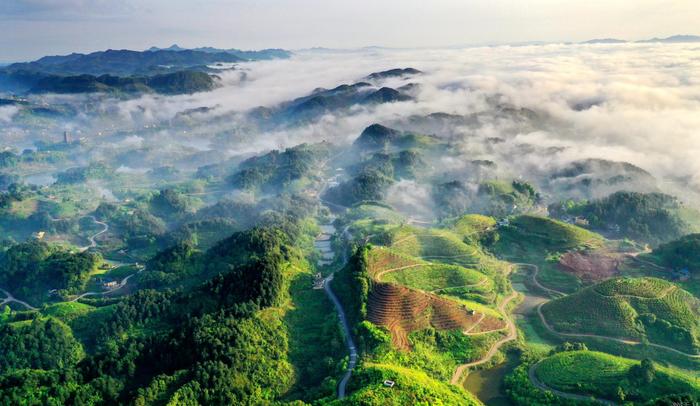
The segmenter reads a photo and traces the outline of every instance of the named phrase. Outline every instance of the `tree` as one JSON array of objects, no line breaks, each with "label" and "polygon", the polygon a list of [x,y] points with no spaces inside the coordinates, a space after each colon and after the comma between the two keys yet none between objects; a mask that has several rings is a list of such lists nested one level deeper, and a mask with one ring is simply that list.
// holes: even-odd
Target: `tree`
[{"label": "tree", "polygon": [[622,387],[618,386],[616,390],[616,394],[617,400],[622,401],[624,401],[626,397],[625,391],[624,391]]},{"label": "tree", "polygon": [[641,384],[649,384],[654,380],[656,373],[655,367],[653,363],[650,359],[643,359],[639,365],[636,365],[630,368],[629,373],[631,379]]}]

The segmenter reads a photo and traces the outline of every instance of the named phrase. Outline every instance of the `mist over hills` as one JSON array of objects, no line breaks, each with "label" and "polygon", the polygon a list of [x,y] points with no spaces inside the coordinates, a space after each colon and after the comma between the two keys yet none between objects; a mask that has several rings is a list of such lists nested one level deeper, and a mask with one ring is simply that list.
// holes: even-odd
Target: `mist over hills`
[{"label": "mist over hills", "polygon": [[675,35],[667,37],[659,38],[658,37],[649,39],[637,40],[636,41],[611,38],[593,39],[582,42],[584,44],[609,44],[630,43],[634,42],[635,43],[689,43],[700,42],[700,36],[696,35]]},{"label": "mist over hills", "polygon": [[405,404],[485,405],[567,405],[574,401],[643,405],[695,402],[700,392],[695,376],[700,364],[700,262],[696,256],[700,224],[699,63],[696,43],[625,43],[602,39],[596,43],[425,49],[313,50],[251,60],[233,50],[171,48],[49,57],[7,68],[5,82],[24,80],[22,93],[1,93],[0,107],[0,404],[139,404],[335,406]]},{"label": "mist over hills", "polygon": [[[211,48],[202,48],[191,50],[180,48],[175,45],[167,49],[152,48],[146,51],[116,50],[99,51],[88,54],[75,53],[61,56],[46,56],[31,62],[13,63],[0,69],[0,90],[15,92],[89,93],[93,92],[130,93],[150,92],[174,94],[211,90],[214,86],[214,74],[219,70],[229,68],[232,64],[258,60],[265,60],[290,57],[291,53],[280,49],[275,49],[256,51],[222,50]],[[167,86],[158,85],[167,82]]]}]

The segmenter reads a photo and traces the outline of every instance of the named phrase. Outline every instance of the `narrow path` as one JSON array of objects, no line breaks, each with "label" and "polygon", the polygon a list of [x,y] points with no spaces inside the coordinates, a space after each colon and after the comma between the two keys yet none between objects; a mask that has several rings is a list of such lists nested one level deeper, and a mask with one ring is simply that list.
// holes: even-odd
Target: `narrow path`
[{"label": "narrow path", "polygon": [[657,296],[648,297],[650,296],[644,296],[625,294],[621,294],[607,295],[595,290],[593,291],[600,296],[607,297],[617,297],[634,298],[642,300],[655,300],[662,299],[677,288],[674,284],[662,290]]},{"label": "narrow path", "polygon": [[[547,330],[556,335],[567,337],[594,338],[618,342],[629,345],[641,345],[642,341],[631,339],[627,339],[584,333],[565,333],[555,330],[547,321],[542,311],[542,306],[550,301],[546,301],[539,304],[536,309],[539,317],[542,323]],[[554,293],[558,296],[568,296],[565,293],[542,286],[539,282],[536,277],[539,271],[538,265],[521,263],[515,265],[529,267],[533,269],[532,278],[533,283],[540,288],[549,292]],[[670,351],[691,358],[700,358],[700,354],[690,354],[664,345],[651,343],[646,343],[645,345]],[[675,289],[675,285],[663,290],[657,298],[662,298]],[[644,299],[655,299],[647,297],[638,297]]]},{"label": "narrow path", "polygon": [[425,266],[429,266],[431,264],[418,263],[420,264],[414,264],[383,270],[377,273],[374,277],[377,281],[381,282],[381,278],[386,274],[392,272],[413,268]]},{"label": "narrow path", "polygon": [[467,329],[463,331],[464,336],[465,335],[476,335],[485,334],[493,332],[493,331],[484,332],[476,333],[470,333],[473,329],[477,327],[483,320],[485,317],[485,313],[481,313],[479,319],[471,326]]},{"label": "narrow path", "polygon": [[641,345],[643,344],[647,346],[663,349],[669,351],[691,358],[700,359],[700,354],[690,354],[664,345],[652,343],[643,343],[639,340],[618,338],[593,334],[581,333],[565,333],[557,331],[548,323],[541,310],[542,306],[549,302],[543,302],[537,306],[538,315],[545,328],[552,333],[556,335],[568,337],[593,338],[607,340],[621,343],[629,345]]},{"label": "narrow path", "polygon": [[465,288],[469,288],[478,287],[484,285],[488,280],[488,278],[484,277],[483,279],[476,283],[472,284],[453,286],[441,288],[431,291],[431,293],[435,293],[446,290],[450,289]]},{"label": "narrow path", "polygon": [[536,376],[536,369],[541,361],[531,365],[528,371],[528,375],[531,382],[534,386],[541,390],[551,392],[556,395],[563,398],[580,401],[591,401],[591,400],[610,406],[616,406],[616,403],[605,399],[598,398],[588,395],[589,396],[583,395],[561,391],[550,387],[541,382]]},{"label": "narrow path", "polygon": [[539,288],[544,291],[554,295],[555,296],[568,296],[565,292],[560,291],[543,286],[537,279],[537,276],[539,272],[539,268],[537,265],[526,263],[517,263],[513,265],[521,267],[525,267],[533,269],[531,277],[532,282]]},{"label": "narrow path", "polygon": [[517,329],[512,319],[506,310],[507,305],[518,296],[517,291],[512,290],[511,294],[503,300],[498,307],[498,311],[503,314],[506,321],[508,333],[505,337],[493,344],[485,356],[479,360],[459,365],[456,369],[449,383],[456,385],[466,369],[489,362],[497,352],[504,344],[517,338]]}]

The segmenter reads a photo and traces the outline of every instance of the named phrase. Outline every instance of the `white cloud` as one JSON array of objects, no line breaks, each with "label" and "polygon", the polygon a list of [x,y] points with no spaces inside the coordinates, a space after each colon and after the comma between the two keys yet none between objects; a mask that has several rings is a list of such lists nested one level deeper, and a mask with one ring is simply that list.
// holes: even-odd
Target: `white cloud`
[{"label": "white cloud", "polygon": [[19,110],[16,106],[0,106],[0,123],[10,123]]},{"label": "white cloud", "polygon": [[[136,132],[147,145],[161,146],[165,140],[191,145],[193,139],[220,149],[216,140],[227,139],[230,154],[244,154],[310,141],[351,142],[367,126],[375,122],[396,124],[410,116],[442,112],[476,117],[478,124],[449,128],[450,135],[459,139],[458,146],[465,160],[488,159],[496,161],[502,170],[523,176],[576,159],[599,158],[630,162],[647,170],[662,180],[683,178],[700,189],[700,86],[700,51],[695,45],[627,44],[623,45],[559,45],[428,50],[391,50],[373,49],[354,52],[302,52],[290,60],[265,61],[243,64],[242,71],[222,73],[223,87],[208,93],[168,97],[148,95],[135,100],[106,102],[101,110],[141,126],[170,120],[180,111],[206,106],[215,108],[210,112],[193,115],[193,127],[186,136],[162,131],[157,134]],[[328,115],[311,125],[279,129],[260,134],[246,129],[240,115],[234,114],[262,105],[269,106],[307,94],[317,87],[331,88],[343,83],[353,83],[371,72],[408,65],[427,72],[413,80],[421,84],[416,101],[357,108],[350,114]],[[487,114],[493,107],[487,100],[497,100],[518,107],[535,110],[540,118],[533,126],[524,126],[511,116]],[[506,139],[507,143],[491,146],[485,139],[496,137]],[[523,152],[522,144],[533,144],[535,152]],[[548,147],[564,147],[561,153],[546,152]],[[584,110],[576,111],[571,107],[578,105]],[[402,84],[392,80],[392,87]]]}]

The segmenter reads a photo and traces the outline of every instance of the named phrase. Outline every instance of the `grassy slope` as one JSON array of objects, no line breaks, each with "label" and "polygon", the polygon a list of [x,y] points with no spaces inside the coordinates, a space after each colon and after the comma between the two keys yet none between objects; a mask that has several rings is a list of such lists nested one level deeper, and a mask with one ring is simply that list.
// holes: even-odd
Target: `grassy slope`
[{"label": "grassy slope", "polygon": [[[435,405],[478,405],[482,404],[469,393],[462,389],[452,385],[432,379],[425,373],[410,369],[386,364],[375,364],[367,363],[357,371],[351,382],[353,387],[362,386],[345,399],[333,401],[328,404],[334,405]],[[392,389],[382,385],[384,380],[395,380],[395,385]]]},{"label": "grassy slope", "polygon": [[503,273],[506,265],[485,252],[479,244],[464,237],[453,231],[445,229],[420,229],[406,226],[394,230],[391,240],[390,247],[397,252],[416,257],[420,257],[426,260],[448,264],[452,264],[475,269],[490,276]]},{"label": "grassy slope", "polygon": [[536,372],[538,379],[550,387],[564,391],[615,399],[618,386],[622,387],[629,397],[634,396],[635,400],[645,401],[668,394],[677,393],[700,393],[700,384],[691,377],[677,370],[656,366],[656,377],[651,383],[643,385],[630,382],[628,374],[631,367],[640,362],[599,352],[587,351],[575,351],[559,353],[545,359],[538,366]]},{"label": "grassy slope", "polygon": [[[335,374],[338,361],[347,354],[339,328],[338,319],[332,304],[327,298],[323,290],[312,290],[313,268],[302,256],[302,252],[298,251],[287,265],[284,273],[287,288],[280,306],[269,308],[260,312],[260,316],[268,323],[279,326],[280,333],[287,336],[289,346],[288,359],[290,366],[294,370],[293,384],[286,395],[287,400],[319,395],[308,392],[315,390],[323,395],[328,395],[334,391],[334,382],[323,386],[321,382],[326,376]],[[304,245],[311,245],[308,240]]]},{"label": "grassy slope", "polygon": [[[412,265],[418,266],[382,274],[383,281],[428,291],[449,287],[462,286],[485,282],[477,287],[438,292],[440,295],[499,319],[501,315],[490,306],[495,299],[497,286],[505,289],[504,284],[498,285],[496,279],[502,279],[507,264],[497,260],[482,249],[474,232],[481,233],[494,223],[493,219],[483,216],[466,216],[445,228],[426,229],[396,224],[386,221],[382,224],[385,234],[369,252],[370,275],[375,275],[383,270]],[[471,359],[479,359],[503,333],[467,336],[458,331],[439,331],[429,328],[411,333],[408,337],[412,351],[398,351],[392,347],[388,333],[384,328],[371,325],[376,337],[383,337],[382,343],[365,356],[364,361],[389,367],[403,369],[408,368],[415,373],[425,373],[432,379],[448,381],[457,365]],[[412,404],[415,400],[401,397],[381,398],[370,404]],[[350,397],[365,400],[365,396],[373,396],[378,388],[365,388],[360,390],[362,397]],[[466,404],[461,400],[457,401],[441,395],[442,404]],[[466,234],[473,235],[474,239],[468,239]],[[351,383],[356,379],[354,374]]]},{"label": "grassy slope", "polygon": [[573,292],[579,289],[582,284],[574,275],[560,271],[555,264],[546,261],[547,257],[581,247],[597,247],[602,245],[606,242],[602,236],[579,227],[548,218],[528,215],[522,215],[512,220],[510,226],[499,228],[499,241],[495,243],[492,249],[499,257],[506,258],[516,262],[524,262],[536,264],[541,268],[537,279],[545,286],[565,292]]},{"label": "grassy slope", "polygon": [[465,215],[456,219],[451,225],[452,230],[464,238],[468,238],[474,240],[478,235],[495,226],[497,221],[492,217],[475,214],[471,214],[469,215]]},{"label": "grassy slope", "polygon": [[388,273],[381,279],[386,282],[391,282],[430,292],[439,289],[450,287],[459,287],[467,285],[474,285],[485,281],[485,276],[474,270],[452,265],[447,265],[437,264],[435,265],[428,265],[415,268],[410,268]]},{"label": "grassy slope", "polygon": [[[698,311],[700,307],[698,300],[688,293],[661,279],[647,278],[619,278],[606,281],[583,290],[564,298],[558,299],[544,305],[542,311],[550,325],[558,332],[588,333],[621,338],[649,339],[653,343],[665,345],[684,351],[692,353],[699,349],[700,325]],[[678,328],[691,332],[694,339],[686,335],[679,336]],[[652,323],[645,315],[653,314],[657,321]]]},{"label": "grassy slope", "polygon": [[500,236],[514,239],[518,239],[532,249],[539,250],[560,251],[574,248],[585,245],[590,245],[594,246],[599,245],[603,242],[603,237],[597,234],[576,226],[548,218],[530,215],[523,215],[517,217],[511,221],[510,226],[503,229]]}]

